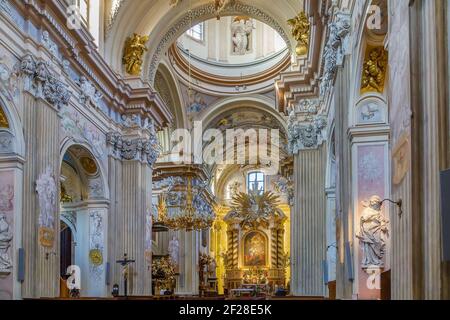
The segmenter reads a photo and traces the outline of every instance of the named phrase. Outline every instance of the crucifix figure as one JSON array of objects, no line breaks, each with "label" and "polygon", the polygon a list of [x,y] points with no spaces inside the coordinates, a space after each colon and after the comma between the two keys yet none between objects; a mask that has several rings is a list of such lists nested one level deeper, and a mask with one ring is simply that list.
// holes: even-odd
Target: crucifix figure
[{"label": "crucifix figure", "polygon": [[128,290],[127,292],[128,286],[128,282],[129,268],[129,264],[133,263],[136,261],[132,259],[128,259],[127,254],[128,253],[124,253],[124,256],[122,260],[115,261],[123,267],[122,275],[123,273],[124,285],[124,296],[127,297],[128,295]]}]

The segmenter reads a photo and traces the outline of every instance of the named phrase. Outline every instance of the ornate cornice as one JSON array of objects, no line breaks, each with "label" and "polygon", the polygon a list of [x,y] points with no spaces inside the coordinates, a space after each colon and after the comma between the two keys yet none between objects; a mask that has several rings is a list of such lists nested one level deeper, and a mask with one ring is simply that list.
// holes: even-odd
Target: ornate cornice
[{"label": "ornate cornice", "polygon": [[[193,9],[188,12],[170,27],[170,29],[165,33],[152,54],[149,66],[148,77],[149,81],[153,83],[160,60],[169,47],[171,45],[175,42],[178,36],[182,34],[183,31],[188,29],[190,25],[198,21],[216,17],[216,9],[213,2]],[[283,39],[289,48],[291,48],[291,43],[289,38],[284,29],[280,26],[276,20],[266,13],[259,9],[249,5],[242,3],[238,1],[234,1],[227,5],[222,11],[222,15],[231,15],[235,14],[244,15],[254,18],[272,27]]]}]

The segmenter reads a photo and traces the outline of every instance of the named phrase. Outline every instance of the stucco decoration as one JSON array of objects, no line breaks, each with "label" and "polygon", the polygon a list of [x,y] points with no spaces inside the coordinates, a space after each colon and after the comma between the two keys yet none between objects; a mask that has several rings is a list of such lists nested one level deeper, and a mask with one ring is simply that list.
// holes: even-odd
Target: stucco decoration
[{"label": "stucco decoration", "polygon": [[[212,2],[192,9],[171,26],[161,39],[152,55],[149,66],[148,77],[152,84],[153,84],[160,60],[168,49],[186,29],[187,31],[193,23],[208,20],[206,19],[216,17],[217,13],[214,2]],[[239,14],[256,19],[273,28],[281,37],[286,42],[288,49],[291,45],[289,38],[284,29],[280,26],[276,20],[266,13],[255,7],[243,3],[239,1],[232,1],[222,9],[221,14],[222,16]]]},{"label": "stucco decoration", "polygon": [[88,81],[86,77],[82,76],[81,76],[77,84],[80,88],[79,102],[84,105],[89,105],[87,104],[91,103],[95,106],[98,106],[99,101],[103,98],[103,94],[96,89],[92,83],[92,82]]},{"label": "stucco decoration", "polygon": [[17,73],[9,67],[6,61],[5,57],[0,55],[0,93],[6,97],[10,101],[16,101],[19,94]]},{"label": "stucco decoration", "polygon": [[89,245],[90,271],[94,276],[96,280],[100,280],[104,270],[104,222],[102,213],[97,211],[90,212],[90,236]]},{"label": "stucco decoration", "polygon": [[382,268],[384,267],[384,260],[387,236],[388,236],[388,225],[389,221],[384,216],[381,211],[382,199],[378,196],[372,196],[367,203],[365,208],[362,212],[360,220],[360,230],[357,237],[360,241],[363,252],[361,264],[362,269],[370,269],[375,267]]},{"label": "stucco decoration", "polygon": [[11,257],[10,252],[11,243],[13,239],[13,234],[12,229],[10,224],[7,220],[6,214],[0,212],[0,275],[10,274],[13,266]]},{"label": "stucco decoration", "polygon": [[252,20],[246,17],[239,16],[234,18],[231,26],[232,39],[233,47],[233,54],[244,55],[251,50],[251,36],[252,32],[255,28],[254,24]]},{"label": "stucco decoration", "polygon": [[39,218],[39,233],[41,245],[45,247],[53,247],[55,238],[54,237],[54,231],[55,215],[57,206],[57,187],[53,173],[53,169],[49,167],[41,174],[36,182],[36,190],[38,194],[39,206],[40,211]]},{"label": "stucco decoration", "polygon": [[67,105],[71,97],[72,93],[68,90],[68,86],[54,76],[55,73],[49,67],[49,63],[42,61],[36,61],[36,59],[30,55],[26,55],[21,60],[17,68],[20,70],[19,73],[24,79],[24,89],[37,97],[42,97],[51,104],[59,109]]},{"label": "stucco decoration", "polygon": [[310,149],[314,149],[321,145],[326,139],[326,133],[327,121],[324,115],[307,116],[307,117],[299,120],[298,116],[293,110],[289,116],[288,125],[288,151],[292,154],[297,154],[301,150]]},{"label": "stucco decoration", "polygon": [[323,100],[333,85],[337,74],[338,67],[342,65],[344,57],[349,48],[349,37],[351,29],[350,15],[343,13],[337,13],[334,20],[328,25],[329,32],[323,55],[324,72],[321,79],[320,90],[320,95]]},{"label": "stucco decoration", "polygon": [[82,143],[86,143],[91,146],[93,151],[94,155],[100,159],[103,159],[106,154],[106,150],[105,135],[99,131],[96,127],[89,122],[78,112],[74,110],[67,108],[63,108],[61,112],[61,116],[62,118],[61,123],[62,133],[67,136],[71,137],[75,142]]}]

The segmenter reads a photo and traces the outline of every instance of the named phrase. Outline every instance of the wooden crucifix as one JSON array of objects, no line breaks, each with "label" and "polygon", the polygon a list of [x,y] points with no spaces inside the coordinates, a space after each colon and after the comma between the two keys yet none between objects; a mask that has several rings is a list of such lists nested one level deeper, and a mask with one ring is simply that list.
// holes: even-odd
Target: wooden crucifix
[{"label": "wooden crucifix", "polygon": [[124,288],[124,296],[127,297],[128,297],[128,280],[129,268],[129,264],[133,263],[136,261],[133,259],[128,259],[127,254],[128,253],[124,253],[123,259],[121,260],[116,261],[116,263],[120,264],[123,268]]}]

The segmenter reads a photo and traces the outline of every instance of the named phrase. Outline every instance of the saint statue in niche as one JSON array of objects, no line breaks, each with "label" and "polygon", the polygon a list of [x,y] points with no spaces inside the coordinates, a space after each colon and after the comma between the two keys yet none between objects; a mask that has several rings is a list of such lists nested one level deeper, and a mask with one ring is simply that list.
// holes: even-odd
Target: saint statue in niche
[{"label": "saint statue in niche", "polygon": [[360,220],[360,233],[356,236],[359,238],[363,252],[362,267],[364,269],[373,268],[375,267],[380,268],[384,267],[383,259],[385,254],[386,238],[388,234],[388,225],[389,221],[384,216],[381,211],[382,199],[378,196],[372,196],[369,200],[368,204],[362,212]]},{"label": "saint statue in niche", "polygon": [[251,41],[250,42],[252,32],[255,28],[252,20],[247,17],[236,17],[233,21],[231,26],[233,47],[233,54],[244,55],[249,51],[250,51]]},{"label": "saint statue in niche", "polygon": [[257,232],[251,232],[245,237],[244,244],[244,265],[250,267],[260,267],[265,266],[266,260],[266,241],[264,237],[261,233]]},{"label": "saint statue in niche", "polygon": [[175,235],[173,236],[169,243],[168,249],[171,261],[172,261],[175,266],[178,266],[179,262],[179,242]]}]

